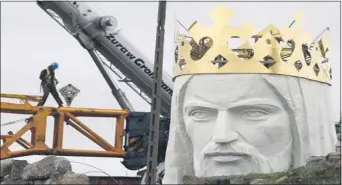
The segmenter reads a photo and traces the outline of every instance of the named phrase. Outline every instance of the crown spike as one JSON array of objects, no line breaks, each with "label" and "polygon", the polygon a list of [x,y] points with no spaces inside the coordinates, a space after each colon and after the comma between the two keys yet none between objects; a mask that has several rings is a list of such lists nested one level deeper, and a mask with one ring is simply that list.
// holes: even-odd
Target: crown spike
[{"label": "crown spike", "polygon": [[[250,23],[245,23],[238,27],[230,26],[228,20],[235,14],[228,8],[223,6],[219,6],[211,13],[214,23],[211,27],[205,27],[196,21],[189,30],[190,38],[182,36],[178,37],[178,48],[176,56],[176,64],[174,67],[174,78],[182,75],[201,74],[235,74],[239,73],[262,74],[274,74],[291,76],[308,79],[329,84],[331,84],[331,68],[327,54],[329,50],[326,34],[317,42],[310,45],[312,38],[310,33],[302,31],[302,15],[299,13],[293,14],[296,22],[294,27],[285,26],[278,28],[271,24],[258,32]],[[237,47],[233,49],[233,42],[230,38],[240,38],[241,44]],[[251,38],[255,41],[250,43]]]},{"label": "crown spike", "polygon": [[234,13],[232,10],[225,6],[218,6],[211,12],[211,16],[209,16],[213,19],[214,23],[215,26],[219,26],[221,25],[228,24],[229,21],[231,17],[235,15],[235,11]]}]

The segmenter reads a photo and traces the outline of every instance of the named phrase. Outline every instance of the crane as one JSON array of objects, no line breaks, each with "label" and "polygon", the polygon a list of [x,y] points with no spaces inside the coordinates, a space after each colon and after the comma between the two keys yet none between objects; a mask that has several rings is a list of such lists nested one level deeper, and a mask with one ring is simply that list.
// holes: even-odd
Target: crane
[{"label": "crane", "polygon": [[[158,75],[153,74],[153,65],[140,54],[125,38],[120,31],[116,31],[117,21],[113,16],[107,16],[95,11],[89,3],[72,1],[73,2],[60,2],[38,1],[38,5],[55,20],[87,50],[106,81],[109,86],[112,90],[112,93],[118,102],[122,109],[134,110],[125,94],[120,90],[110,77],[105,68],[108,68],[137,93],[146,101],[151,104],[153,100],[160,96],[160,110],[161,115],[165,116],[167,121],[170,114],[171,99],[172,93],[172,79],[165,72],[161,71],[162,78],[162,82],[152,80]],[[158,155],[158,147],[154,146],[158,144],[159,133],[153,130],[159,130],[159,123],[153,122],[148,130],[149,142],[145,142],[145,145],[149,145],[147,151]],[[152,165],[148,168],[155,168],[157,161],[156,157],[145,157],[144,153],[140,153],[140,161],[148,160]],[[159,107],[152,108],[151,115],[152,120],[159,122]],[[153,94],[156,85],[161,87],[162,90],[155,96]],[[136,151],[132,151],[127,156],[127,160],[134,155],[136,155]],[[160,34],[156,42],[156,47],[161,44],[158,43]],[[159,19],[158,22],[164,24],[164,20]],[[128,164],[124,160],[124,164],[129,168]],[[153,174],[151,170],[146,175]],[[167,141],[160,142],[165,145]],[[162,148],[166,149],[166,146],[161,145]],[[165,20],[165,9],[163,15]],[[139,161],[134,161],[137,165]],[[153,136],[157,139],[150,138]],[[156,177],[152,177],[153,181]]]},{"label": "crane", "polygon": [[[26,120],[27,124],[16,133],[10,132],[6,135],[1,135],[1,139],[5,141],[1,147],[1,159],[36,154],[51,154],[77,156],[112,157],[119,157],[124,159],[123,164],[126,168],[133,170],[141,169],[147,165],[147,160],[160,163],[164,160],[167,141],[167,133],[169,129],[169,121],[171,101],[173,90],[171,77],[161,70],[162,81],[156,81],[152,70],[153,64],[142,56],[117,28],[117,21],[114,17],[104,15],[91,7],[90,3],[73,1],[68,2],[38,1],[37,5],[58,23],[86,49],[111,89],[113,95],[123,110],[113,110],[81,108],[66,108],[39,107],[31,106],[27,101],[39,101],[40,97],[34,96],[1,94],[1,97],[14,98],[23,100],[24,104],[13,104],[1,102],[1,112],[28,114],[36,114],[34,120]],[[125,83],[147,102],[152,103],[154,97],[153,87],[161,85],[160,97],[161,117],[155,129],[160,130],[158,150],[158,157],[148,158],[148,148],[154,147],[149,143],[153,140],[147,137],[153,129],[149,128],[150,118],[158,116],[158,111],[144,112],[134,112],[134,108],[124,93],[110,76],[110,72],[116,75],[119,81]],[[64,121],[106,150],[101,152],[67,149],[63,149],[62,145]],[[117,117],[114,147],[76,118],[78,116],[105,117]],[[48,148],[44,142],[47,116],[53,116],[55,120],[55,125],[52,148]],[[26,150],[12,153],[8,148],[14,141],[23,146]],[[293,46],[283,48],[281,56],[285,58],[293,52]],[[30,129],[33,134],[30,142],[24,140],[20,136]],[[267,28],[252,37],[256,39],[274,28]],[[244,53],[245,49],[235,49],[243,57],[250,57]],[[156,178],[148,174],[149,182]],[[121,146],[124,138],[126,146]],[[162,20],[159,26],[163,25]],[[275,38],[280,37],[275,34]],[[126,123],[124,128],[124,118]],[[153,172],[148,169],[148,173]]]},{"label": "crane", "polygon": [[159,1],[158,14],[157,23],[158,21],[156,38],[155,59],[153,79],[152,96],[151,117],[149,131],[148,149],[147,160],[147,173],[146,184],[156,184],[157,178],[157,165],[159,138],[159,133],[160,127],[159,123],[160,117],[160,105],[161,101],[160,94],[162,77],[163,59],[164,37],[164,29],[166,13],[166,1]]},{"label": "crane", "polygon": [[[153,74],[153,64],[144,58],[123,35],[117,28],[117,21],[114,17],[104,15],[93,8],[90,3],[86,2],[68,1],[61,2],[45,1],[37,1],[37,5],[50,16],[71,35],[77,40],[84,49],[86,49],[104,78],[111,89],[113,95],[123,110],[115,110],[74,109],[62,108],[57,111],[50,107],[43,107],[41,113],[36,114],[36,121],[43,124],[37,126],[33,120],[27,120],[27,125],[17,133],[12,133],[1,138],[6,142],[1,148],[3,158],[15,157],[33,154],[47,154],[50,152],[58,155],[124,157],[123,163],[127,169],[135,170],[140,169],[147,165],[147,160],[153,163],[148,173],[150,182],[155,180],[155,176],[151,175],[157,163],[164,160],[167,140],[167,132],[169,128],[169,121],[171,101],[173,90],[171,77],[165,73],[160,66],[155,68],[162,70],[157,74]],[[82,110],[86,112],[80,116],[93,116],[118,117],[115,139],[115,146],[112,146],[98,135],[90,130],[76,118]],[[63,127],[61,123],[64,121],[85,135],[106,150],[106,152],[97,152],[62,149]],[[125,94],[118,86],[116,82],[110,76],[110,72],[114,73],[120,81],[125,83],[147,102],[150,104],[154,101],[156,101],[156,97],[160,97],[160,114],[157,107],[152,106],[151,112],[134,112],[134,108]],[[40,112],[38,108],[30,105],[27,101],[33,99],[27,99],[27,95],[17,95],[1,94],[1,97],[16,98],[26,101],[25,105],[17,105],[1,102],[1,112],[30,114]],[[45,138],[45,127],[47,116],[54,116],[56,121],[54,135],[54,144],[52,149],[48,149],[46,145],[39,140],[39,138]],[[26,143],[23,147],[28,150],[19,152],[11,152],[7,149],[13,142]],[[31,139],[32,144],[19,137],[29,129],[34,130],[40,130]],[[159,23],[158,28],[163,27],[165,17],[165,2],[161,2],[161,6],[164,10],[159,11],[163,18],[158,19]],[[161,151],[159,155],[148,158],[146,152],[157,153],[156,149]],[[161,130],[162,135],[151,134],[153,126],[155,133]],[[161,91],[156,93],[154,89],[156,85],[161,87]],[[119,143],[123,139],[125,139],[124,151]],[[151,137],[149,139],[152,143],[146,141],[147,136],[155,135],[155,138]],[[126,127],[123,131],[123,119],[126,118]],[[156,123],[151,122],[151,128],[149,128],[150,119],[159,122]],[[154,79],[160,74],[162,80]],[[156,41],[164,39],[158,39],[162,35],[159,33]],[[158,148],[155,143],[161,140]],[[120,134],[121,130],[125,133],[124,137]],[[90,112],[99,112],[99,115]],[[37,148],[37,142],[41,147]],[[161,44],[157,42],[156,47]],[[35,97],[34,101],[40,98]],[[155,97],[155,93],[160,94]]]},{"label": "crane", "polygon": [[[121,81],[125,83],[141,96],[149,103],[151,103],[153,80],[153,64],[144,57],[125,37],[120,31],[116,29],[117,25],[117,21],[114,17],[103,15],[95,10],[89,2],[67,1],[63,2],[43,1],[38,1],[37,4],[66,30],[80,43],[82,47],[88,51],[109,85],[112,89],[115,97],[120,104],[121,108],[131,108],[129,101],[120,90],[116,87],[114,82],[109,81],[99,64],[109,68]],[[163,71],[161,85],[162,89],[161,94],[161,114],[164,116],[169,116],[171,104],[171,98],[173,91],[173,87],[172,78]]]}]

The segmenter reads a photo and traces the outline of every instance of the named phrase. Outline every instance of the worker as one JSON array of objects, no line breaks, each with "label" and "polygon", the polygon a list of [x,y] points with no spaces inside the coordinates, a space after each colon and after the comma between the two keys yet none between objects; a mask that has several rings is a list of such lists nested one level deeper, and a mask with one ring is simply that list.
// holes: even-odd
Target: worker
[{"label": "worker", "polygon": [[48,66],[49,67],[41,71],[40,76],[41,83],[41,87],[43,90],[43,94],[44,92],[42,99],[38,102],[37,106],[43,106],[45,103],[49,95],[50,92],[58,104],[59,108],[63,106],[63,103],[57,91],[56,86],[58,83],[57,79],[55,77],[55,70],[58,69],[58,63],[54,62],[52,64]]}]

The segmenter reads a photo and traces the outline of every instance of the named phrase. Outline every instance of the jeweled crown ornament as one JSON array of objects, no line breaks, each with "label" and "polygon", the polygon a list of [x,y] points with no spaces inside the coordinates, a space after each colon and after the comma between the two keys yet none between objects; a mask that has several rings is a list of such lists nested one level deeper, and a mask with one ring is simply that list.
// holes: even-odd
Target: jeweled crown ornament
[{"label": "jeweled crown ornament", "polygon": [[[298,13],[294,15],[295,24],[292,28],[286,25],[280,28],[270,25],[259,32],[248,23],[244,23],[239,27],[230,26],[228,21],[234,13],[224,6],[218,6],[212,13],[213,24],[209,27],[205,27],[196,21],[187,30],[189,36],[179,34],[179,30],[176,34],[177,44],[175,54],[176,64],[173,69],[174,79],[179,76],[190,74],[223,74],[228,73],[237,74],[241,73],[250,74],[272,74],[285,75],[299,77],[329,84],[331,84],[331,66],[327,54],[328,50],[327,43],[327,36],[323,33],[317,42],[313,42],[311,34],[306,32],[302,31],[302,17]],[[236,48],[232,48],[230,41],[231,38],[240,38],[242,44]]]}]

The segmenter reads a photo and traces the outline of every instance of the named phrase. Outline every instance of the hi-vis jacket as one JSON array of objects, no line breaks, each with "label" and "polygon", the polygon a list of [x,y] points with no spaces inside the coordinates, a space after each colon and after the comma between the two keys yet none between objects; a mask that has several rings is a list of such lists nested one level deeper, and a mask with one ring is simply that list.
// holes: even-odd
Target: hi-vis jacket
[{"label": "hi-vis jacket", "polygon": [[54,71],[49,69],[50,68],[45,68],[47,69],[42,70],[40,76],[41,81],[42,79],[42,84],[54,84],[56,80],[55,77]]}]

